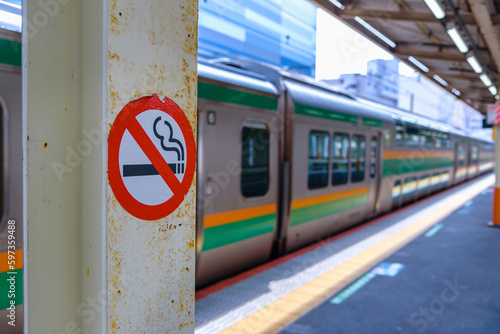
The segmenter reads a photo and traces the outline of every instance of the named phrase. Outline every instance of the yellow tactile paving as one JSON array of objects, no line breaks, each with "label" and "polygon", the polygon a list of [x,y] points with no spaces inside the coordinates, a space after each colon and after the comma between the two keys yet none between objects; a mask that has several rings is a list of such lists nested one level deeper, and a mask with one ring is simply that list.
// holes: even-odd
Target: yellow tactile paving
[{"label": "yellow tactile paving", "polygon": [[492,184],[488,184],[483,187],[477,187],[472,189],[459,199],[433,212],[409,226],[393,234],[381,242],[353,258],[339,265],[330,271],[306,284],[287,295],[268,305],[223,331],[224,334],[255,333],[276,333],[323,301],[343,288],[355,279],[424,232],[485,189]]}]

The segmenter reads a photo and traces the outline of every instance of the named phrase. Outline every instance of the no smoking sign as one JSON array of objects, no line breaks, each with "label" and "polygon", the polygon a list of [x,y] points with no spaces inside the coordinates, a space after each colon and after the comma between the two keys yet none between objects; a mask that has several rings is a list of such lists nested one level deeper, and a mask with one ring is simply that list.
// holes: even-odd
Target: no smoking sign
[{"label": "no smoking sign", "polygon": [[130,102],[120,111],[111,129],[108,140],[108,174],[110,185],[118,201],[126,211],[138,218],[146,220],[155,220],[165,217],[174,211],[181,203],[189,190],[194,175],[196,158],[194,137],[191,126],[184,113],[176,103],[167,98],[162,102],[157,95],[152,95]]}]

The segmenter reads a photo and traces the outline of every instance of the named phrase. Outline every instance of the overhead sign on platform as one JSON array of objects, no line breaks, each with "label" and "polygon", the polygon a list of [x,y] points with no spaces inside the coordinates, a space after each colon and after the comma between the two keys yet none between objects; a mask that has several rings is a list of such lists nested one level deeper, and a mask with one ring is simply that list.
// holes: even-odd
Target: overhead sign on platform
[{"label": "overhead sign on platform", "polygon": [[491,125],[500,125],[500,103],[496,103],[498,104],[489,104],[487,110],[487,123]]},{"label": "overhead sign on platform", "polygon": [[165,217],[174,211],[181,203],[189,190],[194,174],[196,161],[195,144],[193,133],[189,122],[181,108],[173,101],[167,97],[163,102],[157,95],[152,95],[130,102],[120,111],[110,131],[108,142],[108,174],[110,185],[118,201],[126,211],[138,218],[146,220],[155,220]]}]

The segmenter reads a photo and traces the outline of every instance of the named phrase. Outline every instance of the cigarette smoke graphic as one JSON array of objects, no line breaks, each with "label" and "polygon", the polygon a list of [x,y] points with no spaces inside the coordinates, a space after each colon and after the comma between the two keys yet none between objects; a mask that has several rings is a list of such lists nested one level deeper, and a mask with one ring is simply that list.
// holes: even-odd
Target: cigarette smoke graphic
[{"label": "cigarette smoke graphic", "polygon": [[[184,149],[182,143],[178,140],[173,137],[173,131],[172,127],[169,122],[165,120],[163,123],[164,124],[160,123],[161,119],[160,115],[154,122],[153,127],[153,131],[156,137],[161,140],[160,144],[163,150],[168,151],[173,151],[177,153],[178,161],[184,161]],[[168,142],[167,144],[171,143],[174,144],[169,146],[165,145],[165,137],[167,136],[163,136],[159,133],[168,133]],[[167,126],[166,127],[162,127],[163,124]],[[167,132],[165,130],[168,128]],[[179,146],[177,147],[174,146]]]}]

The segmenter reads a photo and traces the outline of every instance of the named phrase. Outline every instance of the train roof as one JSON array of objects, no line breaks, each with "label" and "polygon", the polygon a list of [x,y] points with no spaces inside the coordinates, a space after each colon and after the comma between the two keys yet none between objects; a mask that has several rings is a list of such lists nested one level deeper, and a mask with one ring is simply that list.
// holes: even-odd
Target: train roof
[{"label": "train roof", "polygon": [[491,142],[480,136],[455,128],[448,124],[433,120],[426,117],[357,97],[328,84],[318,82],[307,76],[288,71],[273,65],[249,59],[218,58],[210,60],[199,60],[198,67],[198,75],[200,79],[206,79],[246,88],[278,96],[280,85],[284,85],[295,103],[301,104],[333,112],[342,112],[361,117],[371,118],[388,123],[394,123],[399,120],[405,123],[413,123],[425,127],[462,137],[466,137],[483,142]]},{"label": "train roof", "polygon": [[217,82],[245,88],[256,91],[277,96],[278,92],[277,88],[264,76],[238,67],[204,60],[198,60],[198,76],[200,80],[214,81]]},{"label": "train roof", "polygon": [[341,112],[356,116],[365,117],[387,122],[394,122],[387,114],[374,112],[357,102],[355,97],[343,91],[334,88],[326,84],[320,83],[306,76],[286,71],[276,66],[252,60],[246,60],[222,58],[209,61],[212,66],[218,66],[222,70],[229,70],[239,73],[243,73],[267,80],[267,82],[272,83],[277,89],[283,85],[287,89],[295,103],[323,109],[328,114],[329,110],[332,115],[336,112]]},{"label": "train roof", "polygon": [[394,120],[386,113],[370,108],[360,103],[355,99],[347,97],[343,95],[334,94],[330,91],[320,86],[310,84],[288,78],[285,78],[284,83],[293,100],[296,104],[300,104],[315,107],[334,112],[342,112],[361,117],[370,118],[389,123],[394,123]]},{"label": "train roof", "polygon": [[428,118],[424,116],[415,114],[405,111],[391,107],[379,104],[375,102],[369,100],[358,98],[359,101],[365,104],[378,108],[391,115],[395,119],[399,119],[405,123],[407,122],[417,124],[429,128],[436,130],[446,132],[458,136],[465,137],[484,142],[493,143],[493,140],[488,140],[481,136],[477,135],[470,131],[461,130],[454,127],[448,124],[434,120]]}]

